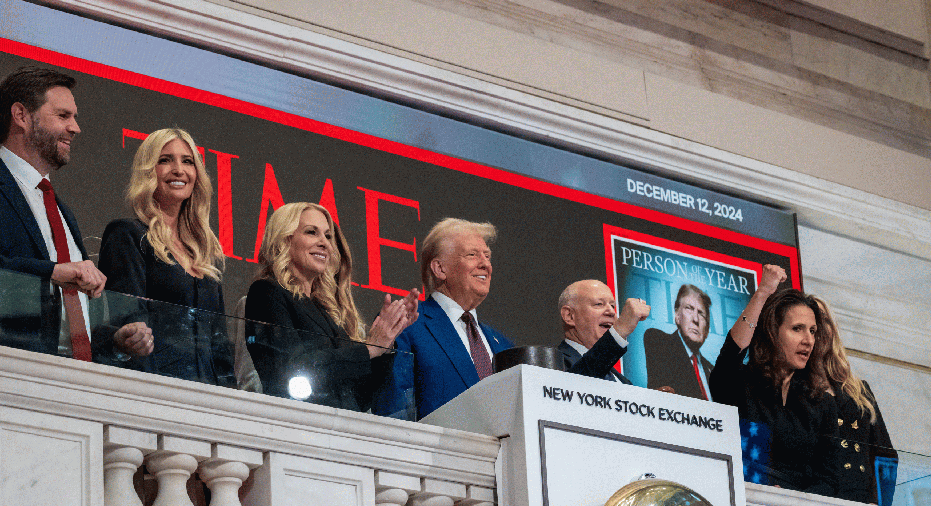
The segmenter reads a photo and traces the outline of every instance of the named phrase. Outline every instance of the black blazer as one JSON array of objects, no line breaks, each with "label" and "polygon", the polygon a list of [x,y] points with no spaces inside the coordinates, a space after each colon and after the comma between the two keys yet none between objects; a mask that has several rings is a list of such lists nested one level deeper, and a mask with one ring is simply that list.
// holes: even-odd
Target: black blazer
[{"label": "black blazer", "polygon": [[827,393],[811,397],[805,383],[807,370],[796,371],[791,380],[785,406],[780,392],[756,371],[743,363],[750,347],[741,351],[729,333],[709,379],[712,395],[716,402],[736,406],[739,410],[745,480],[752,482],[835,497],[837,486],[837,476],[833,469],[837,457],[836,444],[838,433],[836,405]]},{"label": "black blazer", "polygon": [[[0,159],[0,276],[5,277],[4,285],[16,287],[18,302],[18,314],[0,315],[0,345],[49,354],[57,354],[61,319],[61,303],[59,290],[50,290],[50,280],[54,267],[37,222],[15,179],[4,163]],[[58,199],[58,206],[82,255],[82,259],[87,259],[87,255],[76,219],[68,207]],[[102,342],[95,338],[92,342],[95,348]],[[36,277],[20,276],[15,273],[29,274]]]},{"label": "black blazer", "polygon": [[223,294],[220,283],[207,277],[199,278],[190,275],[177,263],[170,265],[158,259],[146,236],[148,227],[137,219],[120,219],[109,223],[103,234],[100,253],[99,268],[107,277],[106,290],[128,294],[135,297],[120,297],[112,292],[109,298],[111,318],[121,324],[137,321],[145,321],[153,329],[154,349],[150,356],[133,358],[119,364],[124,367],[156,374],[230,387],[237,386],[233,370],[233,346],[228,336]]},{"label": "black blazer", "polygon": [[572,373],[595,378],[601,378],[611,381],[619,381],[625,384],[633,384],[627,377],[613,369],[614,364],[626,353],[627,349],[620,346],[608,331],[583,356],[571,346],[564,341],[560,342],[558,348],[563,354],[566,370]]},{"label": "black blazer", "polygon": [[[673,388],[676,394],[702,399],[701,388],[694,372],[691,360],[681,342],[678,332],[668,334],[656,328],[650,328],[645,331],[643,340],[646,360],[648,380],[647,387],[653,389],[664,386],[669,386]],[[703,356],[699,355],[699,362],[704,372],[706,378],[709,378],[714,365]]]},{"label": "black blazer", "polygon": [[[838,498],[884,506],[891,505],[895,488],[898,459],[877,403],[867,382],[863,381],[863,386],[874,399],[872,405],[876,412],[876,423],[871,423],[868,411],[862,414],[858,405],[841,389],[839,384],[832,382],[835,402],[838,408],[838,427],[840,439],[835,441],[838,452],[834,470],[838,475]],[[877,483],[877,474],[881,477]]]},{"label": "black blazer", "polygon": [[288,382],[292,377],[300,375],[309,379],[313,392],[307,402],[363,412],[370,408],[374,394],[382,386],[393,363],[393,354],[387,353],[373,360],[364,344],[351,340],[345,330],[334,322],[317,301],[306,297],[297,298],[275,281],[260,278],[251,285],[247,297],[245,310],[247,346],[265,393],[289,399]]}]

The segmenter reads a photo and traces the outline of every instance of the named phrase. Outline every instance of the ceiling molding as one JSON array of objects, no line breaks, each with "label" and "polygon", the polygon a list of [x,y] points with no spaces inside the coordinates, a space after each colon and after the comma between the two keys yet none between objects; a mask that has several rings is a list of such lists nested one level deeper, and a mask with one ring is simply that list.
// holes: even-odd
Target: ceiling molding
[{"label": "ceiling molding", "polygon": [[581,109],[473,77],[408,59],[302,28],[201,0],[50,0],[46,4],[248,59],[263,64],[339,83],[374,94],[395,98],[427,109],[465,117],[474,122],[607,157],[626,164],[642,167],[679,179],[783,207],[797,213],[802,224],[931,260],[931,212],[861,191]]},{"label": "ceiling molding", "polygon": [[[844,33],[927,61],[923,41],[916,40],[823,8],[814,4],[799,0],[750,0],[754,3],[765,5],[770,7],[774,10]],[[729,3],[726,7],[733,7]]]}]

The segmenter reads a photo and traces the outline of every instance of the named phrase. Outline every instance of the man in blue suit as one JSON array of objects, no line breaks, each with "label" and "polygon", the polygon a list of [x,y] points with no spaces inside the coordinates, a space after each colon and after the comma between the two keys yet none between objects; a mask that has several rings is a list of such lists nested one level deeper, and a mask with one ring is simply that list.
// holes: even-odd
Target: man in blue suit
[{"label": "man in blue suit", "polygon": [[632,382],[613,367],[627,351],[627,338],[639,323],[649,316],[650,306],[640,299],[628,298],[619,313],[616,301],[609,287],[597,280],[582,280],[569,285],[559,297],[560,314],[564,330],[564,340],[557,348],[562,352],[567,370],[577,374],[630,384]]},{"label": "man in blue suit", "polygon": [[[70,161],[70,145],[80,130],[77,121],[77,107],[71,90],[76,84],[72,77],[53,70],[25,67],[8,75],[0,84],[0,227],[0,272],[4,283],[27,291],[32,285],[36,291],[19,300],[21,314],[12,318],[0,318],[0,345],[51,354],[71,354],[72,334],[90,335],[85,317],[62,322],[63,300],[60,288],[82,292],[73,298],[72,315],[87,314],[87,296],[98,297],[104,289],[106,278],[87,257],[75,217],[49,187],[49,176]],[[143,354],[151,350],[151,330],[143,323],[131,323],[91,343],[94,358],[101,352],[112,350],[111,341],[121,352]],[[58,221],[65,237],[52,235]],[[57,260],[69,257],[67,262]],[[49,210],[54,209],[56,217]]]},{"label": "man in blue suit", "polygon": [[436,224],[423,241],[421,256],[421,274],[428,298],[419,307],[420,315],[417,321],[400,334],[395,341],[398,351],[414,353],[410,360],[402,352],[395,362],[393,392],[376,403],[375,413],[392,416],[405,416],[404,407],[414,407],[417,413],[405,415],[419,420],[491,374],[491,358],[495,353],[513,347],[512,343],[497,331],[479,321],[476,309],[488,294],[492,275],[491,251],[488,245],[496,235],[495,227],[488,223],[475,223],[453,218],[448,218]]}]

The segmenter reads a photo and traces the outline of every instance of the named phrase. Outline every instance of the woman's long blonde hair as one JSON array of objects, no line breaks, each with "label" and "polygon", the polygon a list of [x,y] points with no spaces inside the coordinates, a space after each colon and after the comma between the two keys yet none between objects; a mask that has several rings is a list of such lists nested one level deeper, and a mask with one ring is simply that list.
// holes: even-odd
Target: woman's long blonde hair
[{"label": "woman's long blonde hair", "polygon": [[308,210],[317,210],[325,216],[333,237],[332,241],[333,251],[328,262],[326,272],[312,281],[311,296],[321,304],[332,319],[347,332],[351,339],[361,342],[366,342],[364,330],[351,291],[352,260],[348,245],[340,229],[334,222],[330,214],[324,207],[311,203],[301,202],[286,204],[276,210],[267,222],[258,259],[261,269],[257,277],[276,281],[298,298],[306,296],[301,283],[291,268],[291,239],[300,224],[301,215]]},{"label": "woman's long blonde hair", "polygon": [[869,413],[871,424],[876,422],[876,411],[873,404],[874,399],[871,393],[865,387],[863,383],[851,370],[833,315],[827,302],[820,298],[813,297],[821,308],[823,315],[823,322],[827,336],[828,349],[823,357],[824,368],[828,377],[840,387],[855,403],[859,407],[862,414]]},{"label": "woman's long blonde hair", "polygon": [[172,249],[174,233],[165,222],[154,195],[158,184],[156,170],[160,154],[165,145],[178,138],[186,143],[193,153],[196,170],[196,179],[192,195],[182,203],[178,219],[178,239],[192,259],[192,270],[219,282],[225,261],[225,257],[218,239],[209,224],[210,211],[213,188],[198,150],[190,134],[179,128],[157,130],[149,134],[136,151],[131,169],[131,177],[126,196],[138,219],[148,226],[147,238],[159,260],[169,264],[175,264],[170,255]]}]

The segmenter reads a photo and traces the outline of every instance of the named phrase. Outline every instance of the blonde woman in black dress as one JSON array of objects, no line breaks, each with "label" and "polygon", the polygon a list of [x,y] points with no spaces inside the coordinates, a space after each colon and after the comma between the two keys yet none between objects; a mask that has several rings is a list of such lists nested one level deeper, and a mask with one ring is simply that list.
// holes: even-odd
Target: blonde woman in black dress
[{"label": "blonde woman in black dress", "polygon": [[102,239],[99,268],[107,276],[106,289],[139,297],[141,306],[135,316],[145,319],[153,330],[154,350],[149,356],[126,360],[126,367],[163,375],[226,386],[236,387],[232,364],[232,346],[227,334],[224,302],[220,279],[225,258],[220,244],[209,223],[212,194],[212,185],[193,139],[185,130],[172,128],[152,132],[142,143],[134,156],[127,196],[136,218],[115,220],[106,227]]},{"label": "blonde woman in black dress", "polygon": [[312,203],[290,203],[277,209],[267,223],[259,258],[262,268],[246,298],[245,319],[266,324],[247,322],[246,341],[264,392],[275,396],[298,398],[309,402],[358,411],[368,411],[375,393],[387,379],[395,355],[388,352],[398,334],[417,319],[418,290],[414,289],[403,299],[392,301],[387,294],[379,315],[366,332],[352,296],[352,262],[348,244],[326,208]]},{"label": "blonde woman in black dress", "polygon": [[833,394],[838,410],[838,420],[839,439],[835,441],[838,453],[834,468],[838,478],[837,497],[844,499],[884,506],[891,504],[894,492],[898,459],[874,395],[866,381],[861,380],[852,372],[831,311],[827,303],[819,298],[815,298],[824,313],[825,329],[829,337],[829,347],[823,358],[824,367],[831,385],[829,393]]}]

